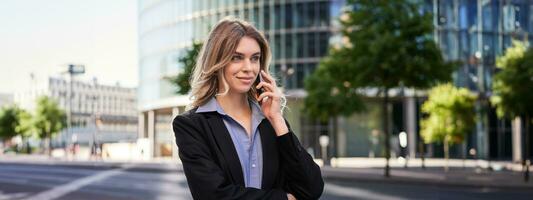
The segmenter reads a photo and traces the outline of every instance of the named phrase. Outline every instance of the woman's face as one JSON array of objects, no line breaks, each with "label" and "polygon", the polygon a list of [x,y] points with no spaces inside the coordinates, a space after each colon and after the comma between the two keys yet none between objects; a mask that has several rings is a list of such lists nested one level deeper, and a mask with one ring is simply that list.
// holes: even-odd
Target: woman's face
[{"label": "woman's face", "polygon": [[230,93],[247,93],[252,86],[259,72],[260,68],[260,58],[261,54],[260,47],[257,41],[250,37],[245,36],[240,40],[236,49],[232,56],[231,61],[224,69],[224,77],[228,84]]}]

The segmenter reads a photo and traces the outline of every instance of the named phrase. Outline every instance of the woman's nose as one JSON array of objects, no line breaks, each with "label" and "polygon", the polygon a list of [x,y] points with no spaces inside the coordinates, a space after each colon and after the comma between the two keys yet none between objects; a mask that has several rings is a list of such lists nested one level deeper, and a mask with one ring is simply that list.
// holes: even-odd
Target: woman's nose
[{"label": "woman's nose", "polygon": [[252,64],[250,60],[248,59],[244,59],[244,61],[242,69],[244,71],[250,71],[252,68]]}]

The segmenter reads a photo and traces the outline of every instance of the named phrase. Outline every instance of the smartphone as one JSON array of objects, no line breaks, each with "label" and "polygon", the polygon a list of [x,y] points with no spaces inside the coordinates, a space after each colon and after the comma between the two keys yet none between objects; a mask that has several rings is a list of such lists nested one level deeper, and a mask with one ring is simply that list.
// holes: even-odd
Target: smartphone
[{"label": "smartphone", "polygon": [[[254,83],[254,87],[258,85],[259,83],[263,81],[261,73],[259,73]],[[257,96],[258,98],[260,94],[261,95],[264,91],[263,87],[260,88],[256,90],[257,92]]]}]

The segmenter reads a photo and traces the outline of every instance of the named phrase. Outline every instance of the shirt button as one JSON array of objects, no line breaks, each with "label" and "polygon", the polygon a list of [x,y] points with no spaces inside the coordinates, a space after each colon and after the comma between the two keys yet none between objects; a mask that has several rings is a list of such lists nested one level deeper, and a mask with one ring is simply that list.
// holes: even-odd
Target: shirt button
[{"label": "shirt button", "polygon": [[254,164],[252,164],[252,167],[255,168],[257,166]]}]

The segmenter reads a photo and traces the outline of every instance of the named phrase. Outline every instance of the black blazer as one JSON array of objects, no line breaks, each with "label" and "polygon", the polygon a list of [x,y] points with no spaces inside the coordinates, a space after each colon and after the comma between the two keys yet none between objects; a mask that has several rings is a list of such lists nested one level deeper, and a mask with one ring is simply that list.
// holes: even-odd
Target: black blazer
[{"label": "black blazer", "polygon": [[245,187],[242,170],[238,156],[228,131],[220,115],[216,112],[197,113],[195,108],[173,118],[173,128],[180,157],[190,190],[194,199],[287,199],[286,193],[291,193],[298,199],[318,199],[322,193],[324,185],[319,167],[302,147],[292,131],[282,136],[277,137],[273,128],[269,121],[265,118],[259,125],[260,136],[262,142],[263,162],[262,189],[250,188]]}]

